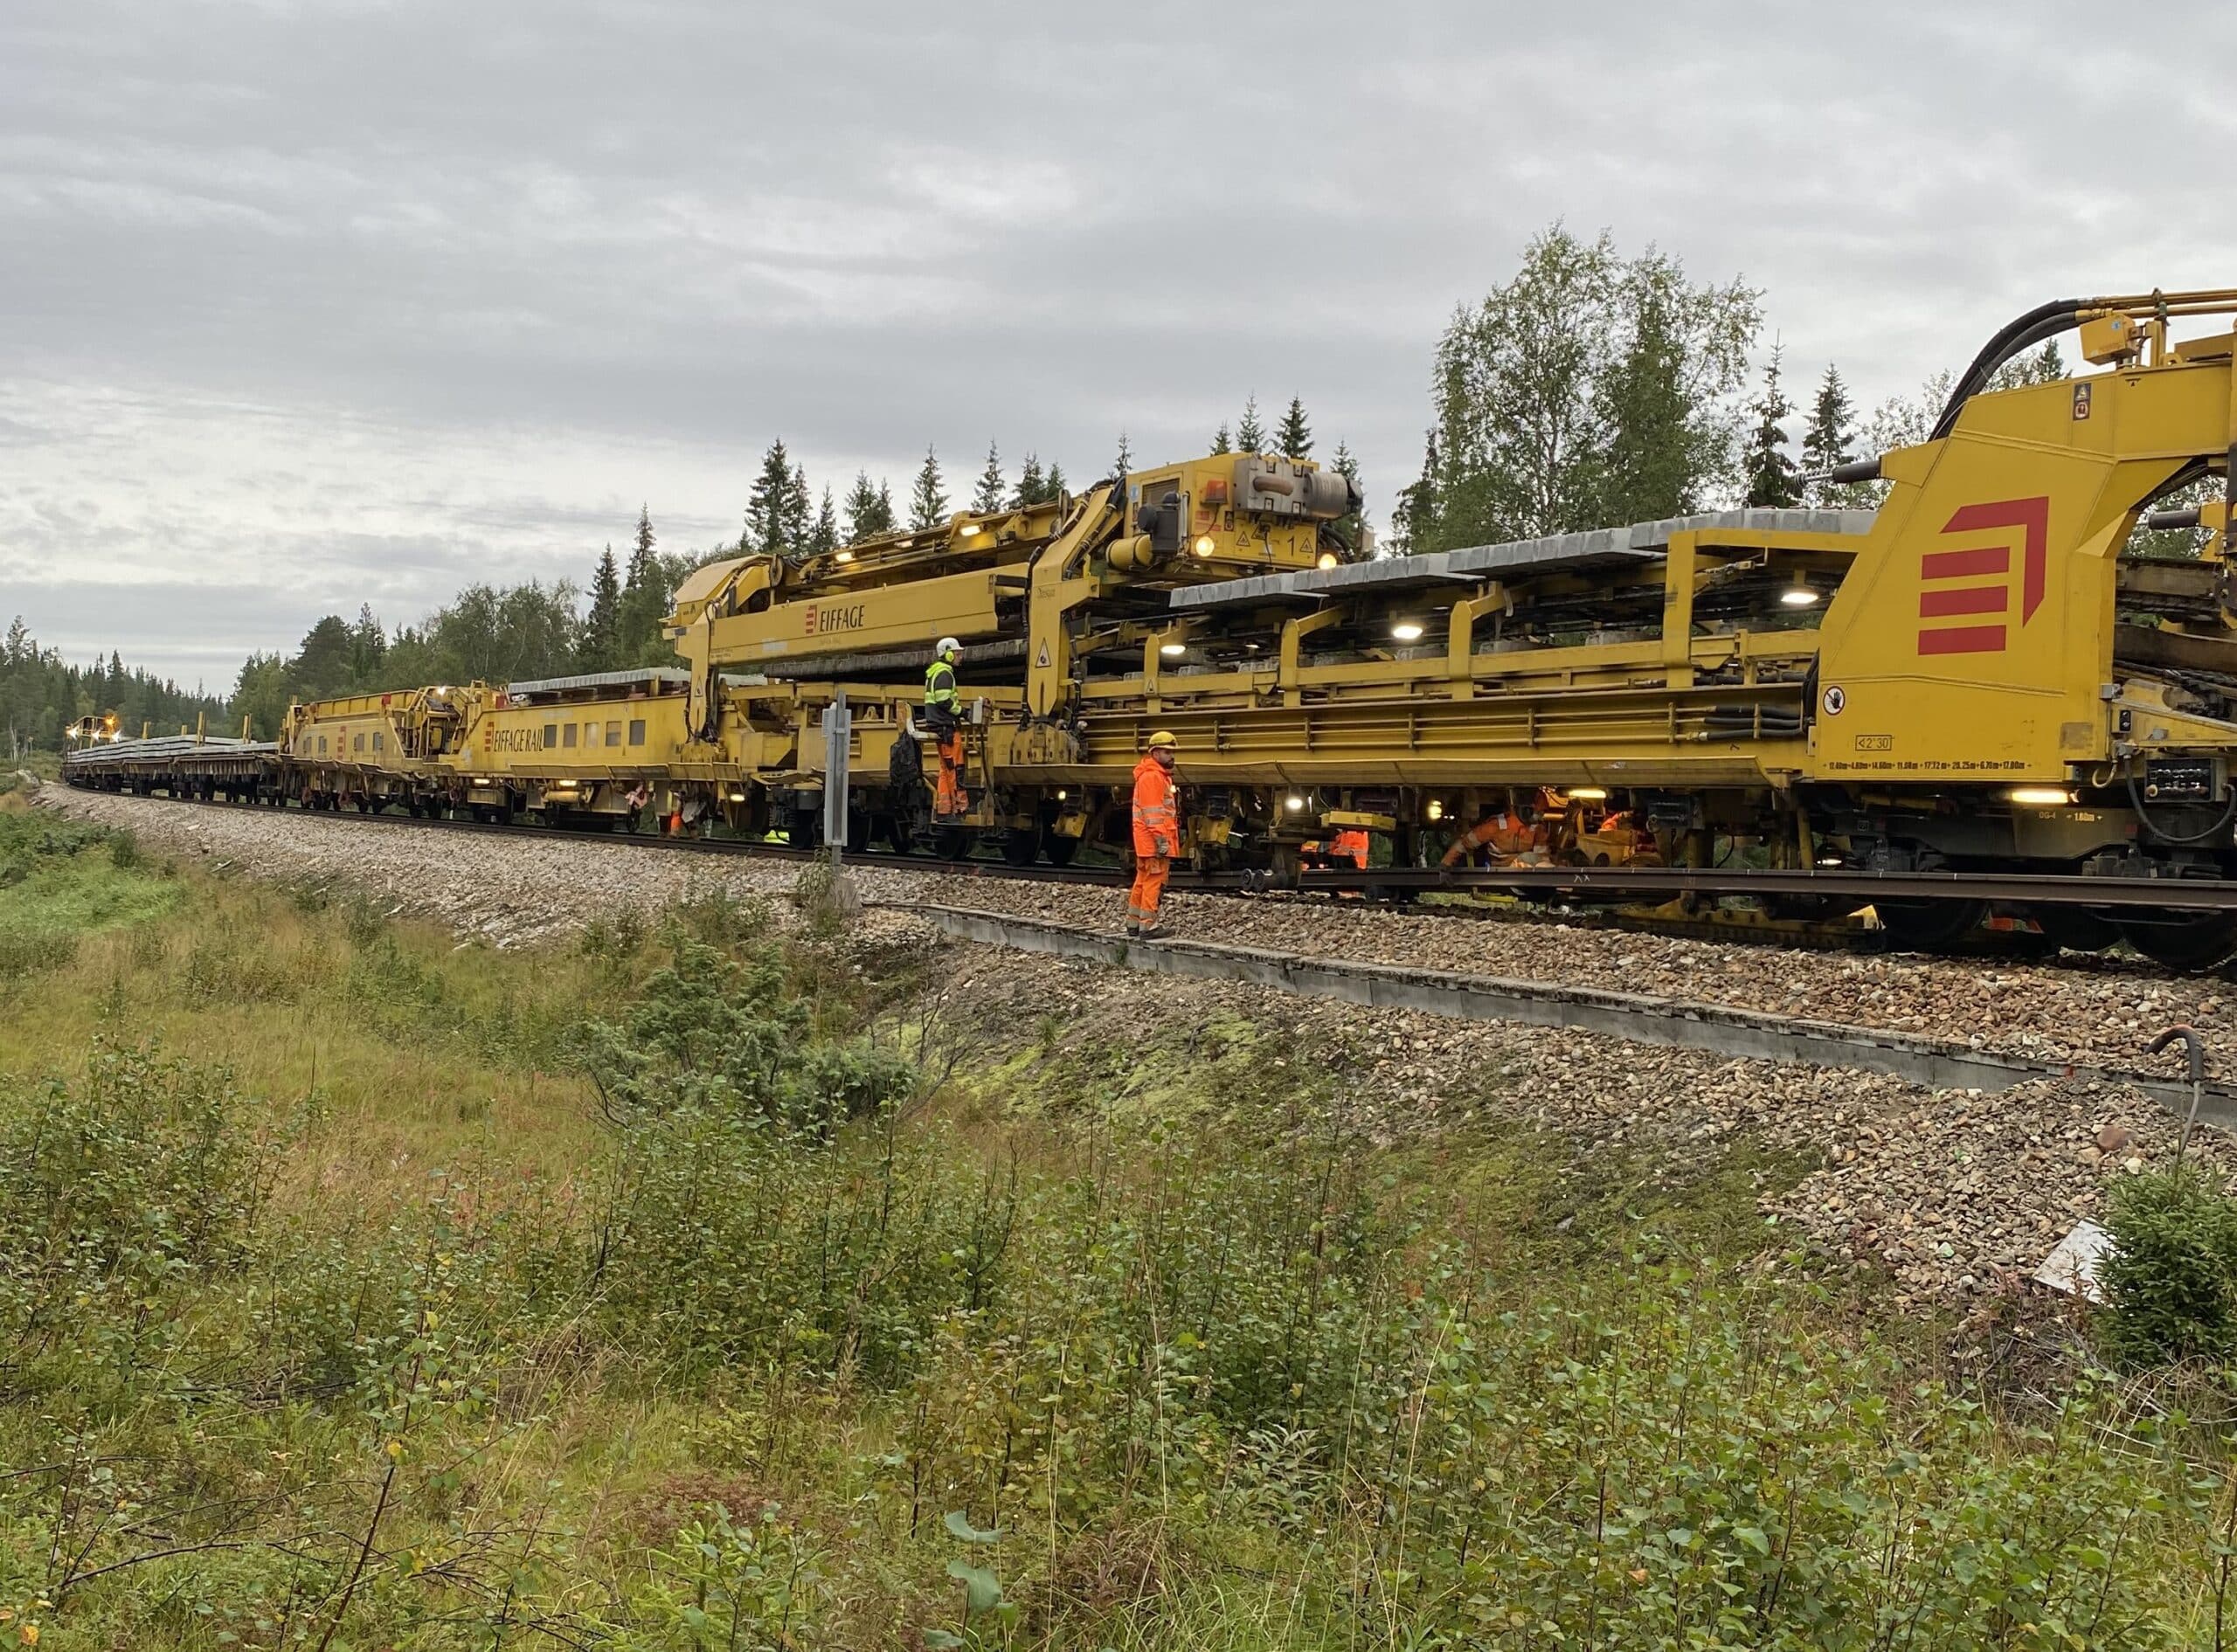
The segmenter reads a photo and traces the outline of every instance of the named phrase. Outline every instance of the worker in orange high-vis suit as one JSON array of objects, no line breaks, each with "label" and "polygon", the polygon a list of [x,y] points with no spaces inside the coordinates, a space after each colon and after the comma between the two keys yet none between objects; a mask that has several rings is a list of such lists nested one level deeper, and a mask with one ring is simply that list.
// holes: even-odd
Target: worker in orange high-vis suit
[{"label": "worker in orange high-vis suit", "polygon": [[1328,854],[1332,861],[1350,861],[1358,869],[1367,869],[1369,861],[1370,843],[1368,833],[1361,828],[1349,828],[1337,832],[1329,843]]},{"label": "worker in orange high-vis suit", "polygon": [[1520,863],[1543,851],[1547,835],[1544,826],[1527,821],[1511,798],[1507,805],[1454,839],[1443,857],[1442,864],[1447,867],[1458,866],[1480,851],[1486,852],[1495,865]]},{"label": "worker in orange high-vis suit", "polygon": [[1133,773],[1132,830],[1136,871],[1131,891],[1127,929],[1130,937],[1152,939],[1166,933],[1158,923],[1160,898],[1173,861],[1179,854],[1177,798],[1172,771],[1177,757],[1177,739],[1169,731],[1153,733]]}]

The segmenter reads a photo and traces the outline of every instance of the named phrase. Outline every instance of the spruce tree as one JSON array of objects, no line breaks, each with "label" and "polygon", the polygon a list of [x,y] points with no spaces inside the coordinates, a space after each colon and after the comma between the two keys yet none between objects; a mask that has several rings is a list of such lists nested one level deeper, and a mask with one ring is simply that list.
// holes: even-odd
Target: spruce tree
[{"label": "spruce tree", "polygon": [[1438,525],[1438,445],[1437,430],[1432,426],[1426,433],[1425,455],[1422,470],[1416,480],[1401,492],[1392,511],[1391,537],[1395,552],[1400,555],[1419,554],[1432,548]]},{"label": "spruce tree", "polygon": [[1293,397],[1277,432],[1278,451],[1294,460],[1310,457],[1313,443],[1305,413],[1299,397]]},{"label": "spruce tree", "polygon": [[1060,464],[1052,462],[1048,468],[1042,495],[1044,502],[1052,502],[1060,500],[1066,491],[1066,483]]},{"label": "spruce tree", "polygon": [[898,519],[888,483],[881,478],[876,496],[876,519],[882,525],[878,531],[882,533],[892,533],[898,528]]},{"label": "spruce tree", "polygon": [[[1332,525],[1335,533],[1354,552],[1361,550],[1367,542],[1367,525],[1363,507],[1347,512]],[[1354,491],[1364,499],[1359,463],[1345,442],[1340,439],[1331,460],[1331,468],[1351,481]]]},{"label": "spruce tree", "polygon": [[820,508],[813,525],[807,531],[805,550],[808,556],[821,556],[834,550],[840,543],[837,513],[832,491],[828,485],[822,490]]},{"label": "spruce tree", "polygon": [[781,556],[790,547],[793,516],[794,469],[780,437],[767,449],[762,467],[750,491],[739,545],[740,551]]},{"label": "spruce tree", "polygon": [[617,668],[616,648],[620,619],[622,592],[619,570],[609,542],[595,568],[591,590],[591,605],[584,624],[578,658],[579,669],[587,672],[599,672]]},{"label": "spruce tree", "polygon": [[1116,476],[1124,477],[1131,473],[1132,463],[1130,444],[1127,432],[1122,428],[1118,437],[1118,444],[1112,473]]},{"label": "spruce tree", "polygon": [[1021,508],[1041,504],[1049,497],[1046,479],[1035,453],[1028,453],[1023,463],[1016,488],[1012,498],[1013,507]]},{"label": "spruce tree", "polygon": [[786,494],[786,549],[789,554],[800,555],[806,550],[811,529],[812,496],[804,467],[796,463]]},{"label": "spruce tree", "polygon": [[619,669],[636,663],[657,641],[668,594],[654,550],[656,540],[647,508],[642,508],[635,543],[625,574],[613,666]]},{"label": "spruce tree", "polygon": [[1223,421],[1216,432],[1209,451],[1212,455],[1225,455],[1234,451],[1234,443],[1229,425]]},{"label": "spruce tree", "polygon": [[1265,437],[1259,419],[1254,392],[1249,398],[1235,434],[1236,450],[1250,455],[1264,453],[1266,446]]},{"label": "spruce tree", "polygon": [[1001,511],[1005,507],[1007,491],[1001,470],[997,446],[991,439],[986,467],[979,481],[969,508],[975,514],[987,515]]},{"label": "spruce tree", "polygon": [[943,524],[948,515],[948,501],[943,487],[943,480],[934,446],[928,445],[925,459],[918,473],[912,490],[909,526],[912,532],[925,531]]},{"label": "spruce tree", "polygon": [[1789,439],[1782,424],[1795,411],[1781,386],[1782,349],[1776,342],[1766,373],[1763,394],[1756,407],[1756,421],[1749,448],[1747,505],[1753,508],[1786,508],[1799,503],[1801,495],[1794,464],[1783,450]]},{"label": "spruce tree", "polygon": [[1819,477],[1808,485],[1812,502],[1822,502],[1825,489],[1832,485],[1823,480],[1824,473],[1851,461],[1853,456],[1851,445],[1854,406],[1835,365],[1829,364],[1814,398],[1801,450],[1803,469]]},{"label": "spruce tree", "polygon": [[1592,405],[1601,433],[1596,479],[1600,498],[1595,517],[1603,524],[1621,525],[1679,516],[1695,508],[1703,476],[1693,401],[1686,384],[1686,351],[1674,308],[1666,292],[1643,283],[1631,297],[1635,306],[1630,342],[1597,385]]},{"label": "spruce tree", "polygon": [[874,487],[866,472],[859,471],[844,506],[846,522],[845,543],[851,544],[892,530],[890,501],[882,487]]}]

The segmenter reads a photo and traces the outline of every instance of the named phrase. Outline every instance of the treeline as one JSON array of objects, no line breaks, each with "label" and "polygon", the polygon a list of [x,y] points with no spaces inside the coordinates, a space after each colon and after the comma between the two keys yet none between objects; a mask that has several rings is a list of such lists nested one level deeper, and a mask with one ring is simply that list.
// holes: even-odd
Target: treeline
[{"label": "treeline", "polygon": [[188,691],[142,668],[128,670],[114,650],[106,665],[71,666],[56,649],[40,647],[19,615],[13,619],[0,646],[0,742],[11,762],[31,750],[61,750],[67,726],[83,716],[114,711],[121,729],[136,736],[146,725],[156,733],[176,733],[182,724],[192,728],[206,717],[211,733],[225,733],[223,701]]},{"label": "treeline", "polygon": [[[1747,398],[1748,368],[1763,328],[1763,292],[1736,277],[1725,283],[1693,281],[1678,259],[1654,249],[1625,258],[1606,232],[1587,241],[1558,224],[1532,241],[1512,280],[1455,314],[1436,349],[1423,468],[1393,505],[1391,548],[1416,553],[1649,521],[1741,503],[1764,506],[1876,504],[1884,484],[1837,484],[1825,473],[1851,460],[1925,440],[1952,387],[1947,372],[1929,380],[1915,397],[1894,396],[1861,418],[1836,364],[1826,366],[1802,423],[1798,452],[1790,428],[1799,411],[1785,391],[1783,353],[1775,343],[1759,393]],[[2003,370],[1997,388],[2065,377],[2056,344]]]},{"label": "treeline", "polygon": [[[934,445],[929,445],[909,488],[904,509],[897,507],[890,482],[860,470],[841,501],[827,484],[817,493],[780,437],[768,448],[750,492],[738,551],[796,557],[812,556],[889,533],[928,531],[958,511],[987,514],[1053,501],[1070,487],[1060,464],[1043,465],[1037,453],[1028,450],[1014,480],[1008,475],[998,442],[990,440],[984,465],[966,493],[953,493]],[[1264,430],[1253,394],[1236,425],[1221,424],[1208,451],[1214,453],[1258,453],[1307,459],[1315,448],[1310,421],[1301,399],[1294,397],[1273,432]],[[1129,437],[1122,428],[1108,474],[1125,475],[1135,467]],[[1358,483],[1360,468],[1346,445],[1340,441],[1328,462]],[[1171,462],[1166,456],[1152,456],[1153,465]]]},{"label": "treeline", "polygon": [[625,570],[609,544],[592,570],[586,592],[567,579],[502,586],[476,583],[417,626],[402,626],[391,633],[367,605],[352,623],[330,614],[314,625],[294,655],[254,653],[244,663],[226,710],[236,732],[245,716],[260,738],[274,737],[290,702],[444,682],[502,682],[675,663],[674,649],[661,634],[676,587],[694,568],[728,550],[699,556],[662,554],[648,508],[642,509]]}]

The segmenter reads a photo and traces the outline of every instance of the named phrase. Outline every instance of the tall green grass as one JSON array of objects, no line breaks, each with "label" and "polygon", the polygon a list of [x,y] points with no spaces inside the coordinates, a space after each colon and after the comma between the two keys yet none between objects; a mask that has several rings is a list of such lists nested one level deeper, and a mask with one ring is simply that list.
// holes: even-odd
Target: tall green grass
[{"label": "tall green grass", "polygon": [[1559,1142],[1525,1134],[1379,1145],[1345,1130],[1325,1066],[1271,1053],[1246,1018],[1109,1046],[1063,1027],[953,1020],[916,989],[922,964],[772,937],[765,912],[721,901],[597,926],[576,948],[515,957],[387,922],[362,903],[184,878],[177,909],[88,935],[73,957],[22,978],[0,1048],[0,1603],[42,1646],[710,1649],[975,1645],[1045,1648],[2178,1646],[2211,1637],[2228,1469],[2211,1435],[2077,1363],[2026,1400],[1928,1378],[1913,1342],[1758,1257],[1750,1189],[1793,1168],[1754,1149],[1645,1202],[1633,1165],[1567,1159]]}]

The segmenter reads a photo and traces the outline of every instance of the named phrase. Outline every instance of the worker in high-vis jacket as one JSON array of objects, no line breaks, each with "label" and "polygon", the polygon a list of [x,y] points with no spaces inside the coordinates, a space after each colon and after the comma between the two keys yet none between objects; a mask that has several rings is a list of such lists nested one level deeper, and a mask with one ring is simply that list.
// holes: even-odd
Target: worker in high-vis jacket
[{"label": "worker in high-vis jacket", "polygon": [[959,642],[952,636],[941,638],[936,644],[933,660],[925,672],[925,720],[928,731],[933,735],[939,764],[933,810],[936,819],[952,819],[967,812],[968,798],[960,778],[964,763],[964,749],[959,690],[956,666],[961,653]]},{"label": "worker in high-vis jacket", "polygon": [[1171,732],[1161,730],[1153,733],[1133,772],[1132,826],[1136,873],[1130,894],[1127,933],[1140,939],[1154,938],[1165,933],[1159,923],[1159,906],[1173,860],[1179,854],[1179,826],[1176,790],[1172,773],[1177,756],[1177,740]]}]

